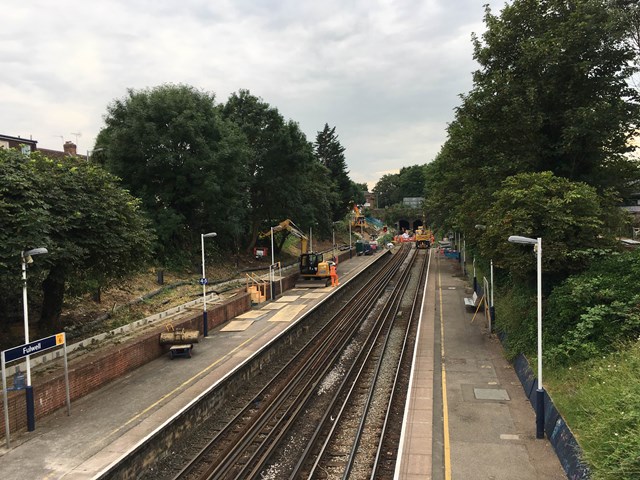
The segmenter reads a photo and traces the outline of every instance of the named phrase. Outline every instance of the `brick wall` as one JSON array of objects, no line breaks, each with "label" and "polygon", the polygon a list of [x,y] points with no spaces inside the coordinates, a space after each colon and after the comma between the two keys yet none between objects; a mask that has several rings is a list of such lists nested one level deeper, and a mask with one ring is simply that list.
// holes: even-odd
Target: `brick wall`
[{"label": "brick wall", "polygon": [[[159,334],[165,330],[164,325],[159,325],[148,332],[119,344],[85,354],[69,362],[69,381],[70,397],[72,402],[103,386],[107,383],[153,360],[166,353],[167,349],[159,344]],[[62,361],[59,360],[46,365],[56,367],[55,371],[44,374],[32,373],[32,382],[34,393],[36,428],[38,419],[50,414],[66,405],[66,391]],[[250,294],[240,291],[233,299],[218,305],[208,306],[208,327],[213,328],[251,309]],[[26,427],[26,403],[24,390],[8,393],[9,428],[13,433]],[[172,323],[177,328],[196,329],[202,332],[202,311]],[[5,418],[3,414],[0,419],[0,439],[5,437]]]}]

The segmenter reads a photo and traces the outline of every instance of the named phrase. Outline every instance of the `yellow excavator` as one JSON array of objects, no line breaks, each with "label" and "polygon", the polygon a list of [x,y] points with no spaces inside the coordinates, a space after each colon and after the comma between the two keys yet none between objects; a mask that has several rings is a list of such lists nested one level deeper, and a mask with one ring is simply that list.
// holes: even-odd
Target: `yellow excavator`
[{"label": "yellow excavator", "polygon": [[301,240],[301,254],[299,259],[300,273],[301,279],[296,283],[296,287],[324,287],[328,285],[330,280],[330,267],[332,262],[324,261],[323,253],[311,252],[308,251],[308,238],[289,218],[259,236],[264,237],[270,237],[272,233],[276,233],[285,230]]}]

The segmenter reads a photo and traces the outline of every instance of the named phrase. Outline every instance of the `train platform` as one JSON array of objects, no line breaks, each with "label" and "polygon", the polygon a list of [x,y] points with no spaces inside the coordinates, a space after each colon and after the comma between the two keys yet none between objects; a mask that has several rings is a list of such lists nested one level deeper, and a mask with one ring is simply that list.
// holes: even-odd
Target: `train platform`
[{"label": "train platform", "polygon": [[172,360],[168,354],[153,361],[71,404],[71,416],[66,415],[66,408],[37,421],[35,432],[12,432],[10,449],[0,445],[0,478],[7,479],[23,478],[76,480],[98,478],[105,469],[120,458],[133,446],[146,437],[202,393],[231,372],[310,311],[351,281],[366,268],[383,256],[383,251],[370,256],[355,256],[350,259],[341,261],[338,268],[340,286],[336,287],[289,290],[273,301],[266,302],[214,329],[194,347],[191,358],[177,358]]},{"label": "train platform", "polygon": [[567,479],[566,475],[548,439],[536,439],[535,415],[513,368],[505,358],[501,344],[495,335],[491,334],[483,312],[465,307],[464,299],[471,296],[472,291],[462,274],[458,260],[447,258],[436,250],[432,249],[412,372],[395,477],[404,480],[480,479],[509,480]]},{"label": "train platform", "polygon": [[[395,478],[406,480],[419,479],[543,479],[558,480],[567,478],[549,442],[535,439],[535,416],[512,367],[505,359],[499,341],[488,332],[483,317],[464,307],[464,298],[470,295],[458,262],[432,250],[409,394]],[[0,446],[0,478],[26,478],[75,480],[95,478],[199,395],[232,371],[352,279],[380,257],[380,253],[371,256],[356,256],[339,264],[340,286],[335,288],[289,290],[274,301],[261,304],[250,311],[210,331],[208,336],[195,346],[191,359],[161,357],[73,403],[68,417],[65,409],[38,421],[34,432],[12,432],[10,449]]]}]

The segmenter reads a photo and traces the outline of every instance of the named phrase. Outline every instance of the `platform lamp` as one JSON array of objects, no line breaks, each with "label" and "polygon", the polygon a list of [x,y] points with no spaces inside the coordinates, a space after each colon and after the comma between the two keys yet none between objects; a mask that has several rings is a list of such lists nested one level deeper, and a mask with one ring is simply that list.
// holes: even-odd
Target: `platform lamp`
[{"label": "platform lamp", "polygon": [[202,277],[200,281],[202,285],[203,289],[203,336],[208,338],[208,321],[207,314],[206,291],[206,285],[209,283],[206,277],[205,264],[205,259],[204,238],[212,238],[217,236],[218,233],[212,232],[205,234],[201,234],[201,241],[202,263]]},{"label": "platform lamp", "polygon": [[98,152],[104,151],[105,149],[101,147],[91,150],[87,150],[87,158],[86,156],[87,163],[89,163],[92,155]]},{"label": "platform lamp", "polygon": [[349,257],[351,260],[352,256],[352,222],[353,214],[351,214],[349,220]]},{"label": "platform lamp", "polygon": [[335,232],[335,227],[336,223],[339,223],[337,221],[333,221],[332,224],[332,260],[337,263],[336,251]]},{"label": "platform lamp", "polygon": [[[24,328],[25,344],[29,344],[29,323],[27,293],[27,264],[33,263],[32,256],[43,254],[47,254],[48,250],[43,247],[33,249],[21,252],[22,273],[23,287],[23,306]],[[28,354],[26,357],[26,388],[25,386],[28,431],[35,431],[35,415],[33,390],[31,382],[30,357]]]},{"label": "platform lamp", "polygon": [[537,239],[519,236],[509,236],[508,241],[512,243],[534,245],[534,250],[537,254],[537,357],[537,364],[538,375],[536,397],[536,438],[540,439],[544,438],[544,391],[542,377],[542,238],[538,237]]}]

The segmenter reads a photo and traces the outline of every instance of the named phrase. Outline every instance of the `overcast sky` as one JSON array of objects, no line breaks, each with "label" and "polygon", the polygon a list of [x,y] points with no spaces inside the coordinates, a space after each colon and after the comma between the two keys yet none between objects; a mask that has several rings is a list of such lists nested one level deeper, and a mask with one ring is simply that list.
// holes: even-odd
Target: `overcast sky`
[{"label": "overcast sky", "polygon": [[216,95],[217,102],[225,102],[230,94],[244,88],[278,109],[285,118],[297,121],[311,142],[326,123],[334,127],[344,148],[351,179],[373,186],[383,174],[396,173],[401,167],[426,163],[433,159],[446,139],[446,124],[454,119],[454,108],[460,104],[459,94],[468,92],[472,85],[471,73],[478,67],[472,59],[471,33],[483,33],[483,4],[489,3],[497,15],[505,2],[482,0],[178,0],[115,0],[111,1],[63,0],[3,0],[0,45],[0,134],[37,139],[39,147],[62,150],[63,139],[77,142],[79,153],[87,154],[102,126],[107,104],[125,96],[128,88],[140,89],[168,83],[187,84]]}]

